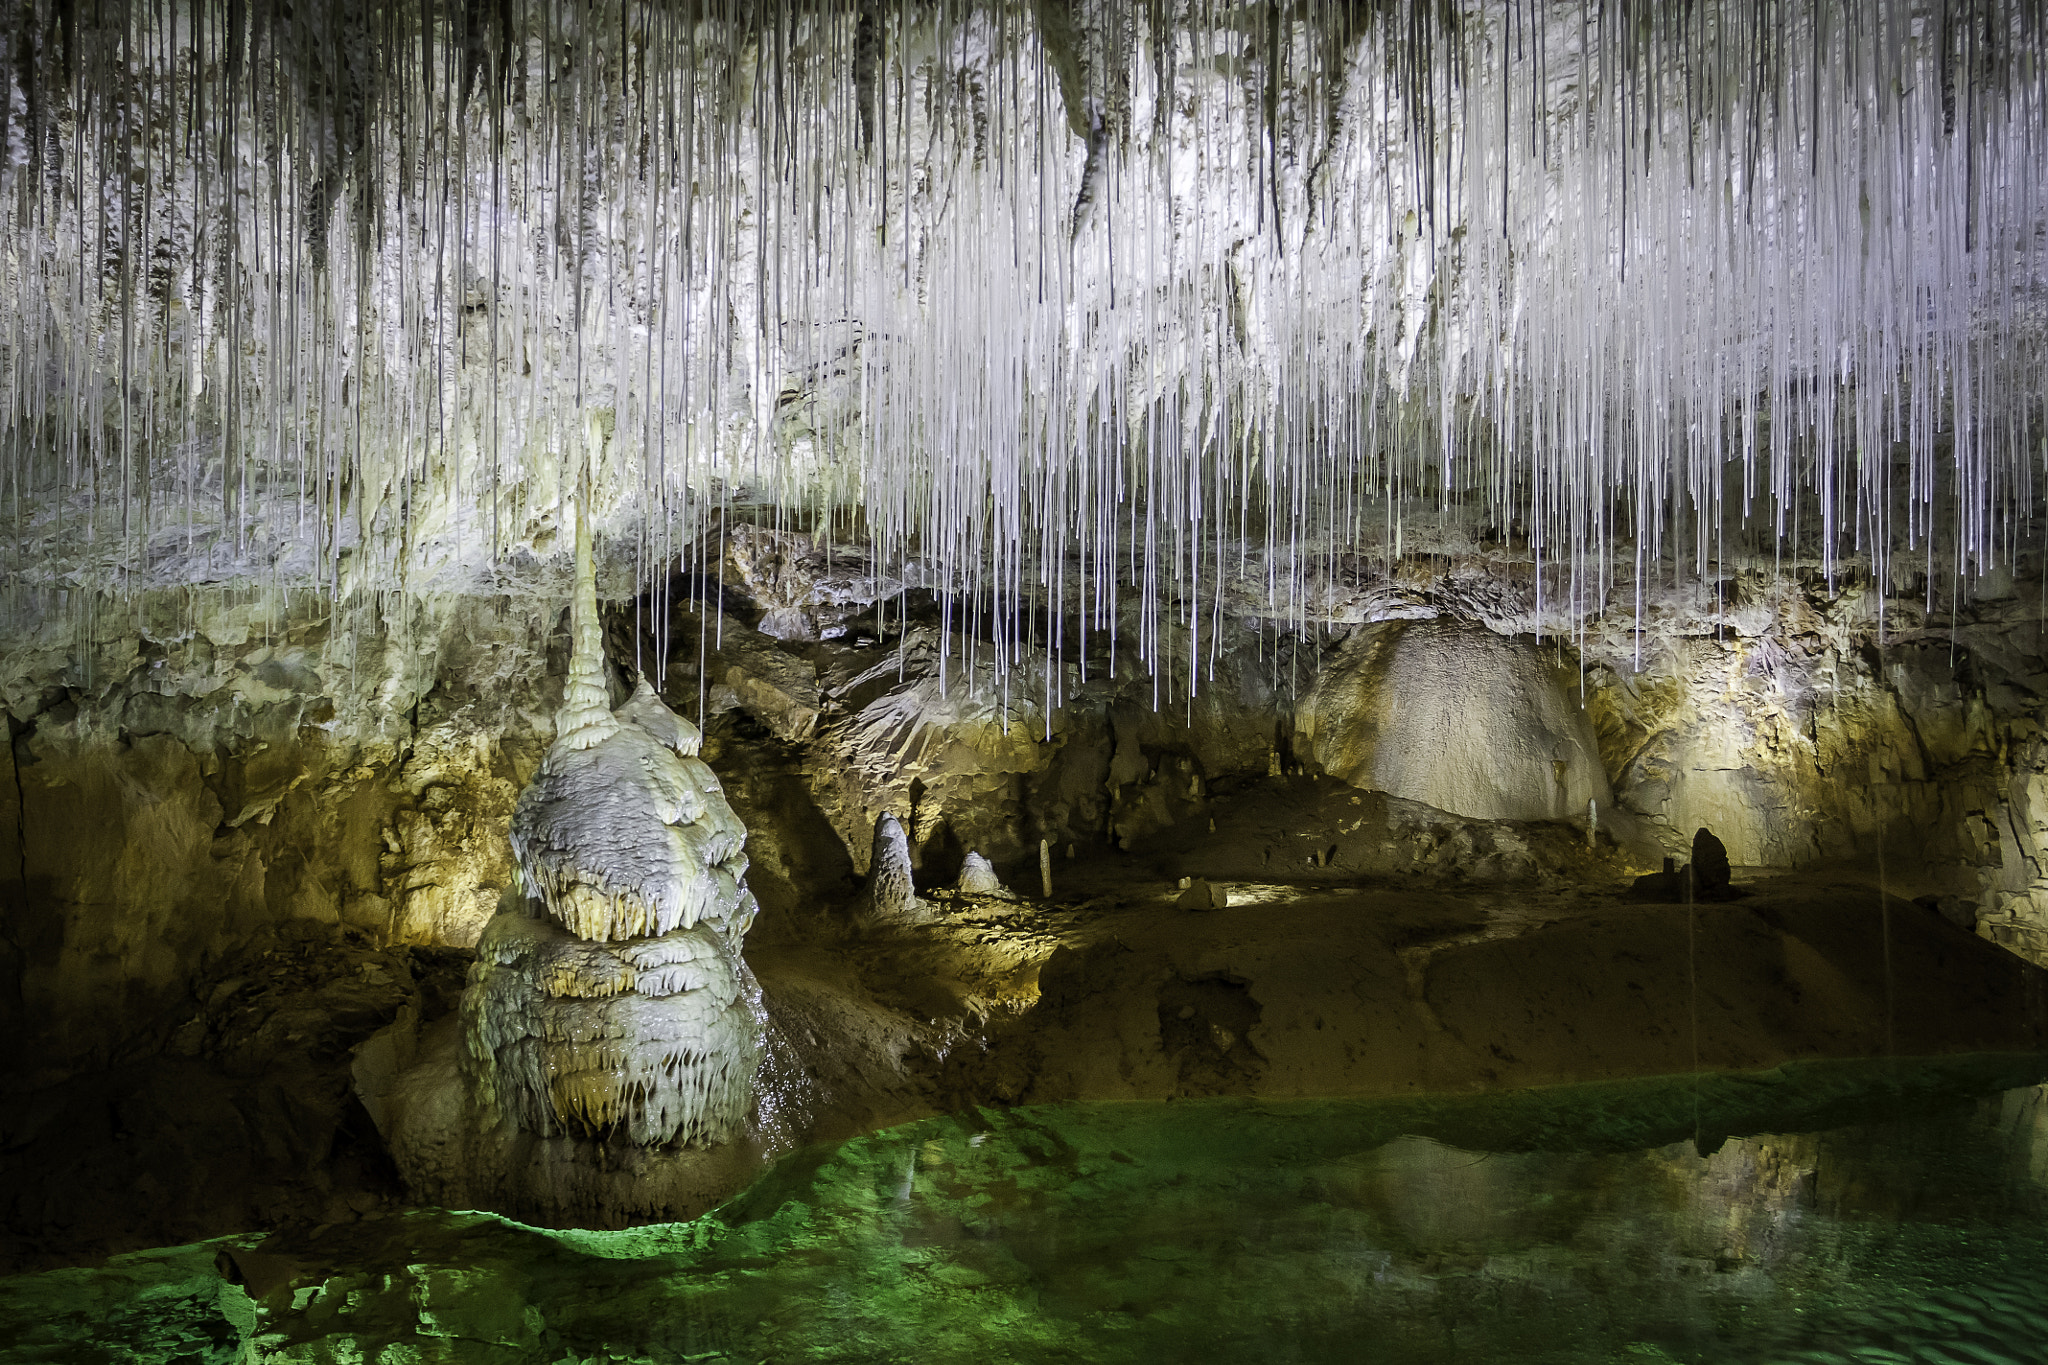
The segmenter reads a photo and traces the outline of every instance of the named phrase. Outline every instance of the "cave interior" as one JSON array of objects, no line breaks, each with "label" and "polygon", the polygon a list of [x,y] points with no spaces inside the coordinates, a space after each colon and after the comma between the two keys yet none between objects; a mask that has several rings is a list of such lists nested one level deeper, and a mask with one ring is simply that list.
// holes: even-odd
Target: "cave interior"
[{"label": "cave interior", "polygon": [[2036,1360],[2048,1308],[2048,10],[2032,0],[1587,5],[1580,0],[621,0],[22,0],[0,17],[0,713],[0,1362],[1621,1361]]}]

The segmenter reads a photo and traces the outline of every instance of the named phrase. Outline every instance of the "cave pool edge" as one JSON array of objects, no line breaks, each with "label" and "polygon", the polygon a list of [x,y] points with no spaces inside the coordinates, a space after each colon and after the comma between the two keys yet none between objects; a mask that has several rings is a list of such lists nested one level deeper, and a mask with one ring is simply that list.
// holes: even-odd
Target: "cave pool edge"
[{"label": "cave pool edge", "polygon": [[535,1228],[491,1214],[426,1209],[357,1224],[233,1236],[0,1281],[0,1362],[355,1362],[399,1365],[450,1362],[1067,1361],[2038,1361],[2048,1320],[2048,1054],[1999,1054],[1794,1062],[1767,1071],[1593,1082],[1497,1093],[1386,1099],[1203,1099],[971,1109],[784,1156],[741,1194],[696,1220],[612,1231]]}]

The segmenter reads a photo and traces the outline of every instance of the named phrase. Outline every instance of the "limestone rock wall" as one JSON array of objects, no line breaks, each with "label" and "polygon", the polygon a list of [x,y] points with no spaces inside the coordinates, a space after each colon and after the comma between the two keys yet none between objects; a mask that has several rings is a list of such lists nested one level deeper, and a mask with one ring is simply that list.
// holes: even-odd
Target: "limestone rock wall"
[{"label": "limestone rock wall", "polygon": [[1469,622],[1391,623],[1363,628],[1334,655],[1298,707],[1297,731],[1303,751],[1327,772],[1363,789],[1380,791],[1471,818],[1509,820],[1586,820],[1591,806],[1612,806],[1612,795],[1592,726],[1559,675],[1560,649],[1549,656],[1529,637],[1509,638]]},{"label": "limestone rock wall", "polygon": [[[2035,960],[2048,962],[2048,675],[2037,596],[2024,574],[1953,602],[1915,582],[1887,594],[1754,570],[1621,604],[1578,629],[1538,611],[1527,569],[1510,557],[1434,554],[1368,573],[1301,622],[1239,617],[1198,663],[1195,695],[1097,638],[1049,672],[1041,655],[1001,671],[914,589],[866,570],[853,550],[822,555],[764,534],[733,539],[753,557],[728,580],[722,619],[679,608],[663,636],[666,698],[706,730],[705,752],[749,831],[747,854],[771,936],[795,913],[836,913],[853,901],[882,814],[903,822],[920,886],[950,885],[970,851],[982,853],[1010,885],[1034,887],[1041,839],[1059,878],[1068,856],[1198,847],[1228,802],[1256,804],[1259,782],[1333,772],[1368,786],[1388,780],[1346,768],[1325,701],[1339,693],[1406,728],[1431,697],[1357,663],[1373,638],[1454,630],[1543,657],[1553,688],[1542,702],[1488,704],[1508,740],[1478,739],[1473,755],[1503,753],[1529,725],[1571,740],[1541,797],[1569,820],[1604,780],[1617,817],[1634,818],[1640,858],[1685,850],[1696,827],[1713,827],[1740,866],[1845,862]],[[504,833],[514,799],[549,740],[568,649],[558,610],[527,596],[386,598],[337,613],[316,598],[242,589],[165,590],[15,611],[0,638],[0,688],[10,739],[0,757],[0,1007],[55,1068],[107,1059],[182,1000],[203,964],[267,924],[300,919],[340,923],[384,941],[471,945],[513,873]],[[1460,848],[1528,842],[1480,822],[1472,837],[1432,834],[1428,856],[1346,861],[1358,835],[1322,841],[1282,870],[1320,883],[1402,866],[1453,876]],[[610,652],[654,666],[656,639],[622,632]],[[1447,831],[1470,811],[1417,825]]]},{"label": "limestone rock wall", "polygon": [[[839,617],[832,638],[778,641],[747,625],[806,598],[794,574],[802,553],[781,553],[772,601],[732,592],[702,675],[680,654],[670,664],[685,688],[700,682],[714,738],[732,762],[760,742],[784,754],[780,803],[816,834],[829,825],[850,861],[838,874],[863,873],[876,819],[887,811],[903,822],[922,884],[944,884],[975,849],[1021,885],[1034,882],[1038,840],[1057,851],[1198,846],[1221,797],[1274,775],[1319,772],[1462,818],[1584,821],[1587,801],[1642,867],[1687,851],[1696,828],[1715,829],[1738,865],[1780,868],[1844,862],[2037,960],[2048,960],[2048,750],[2039,737],[2048,676],[2037,595],[2020,575],[1984,580],[1964,596],[1914,580],[1887,591],[1759,563],[1718,580],[1659,587],[1579,620],[1540,600],[1528,562],[1467,547],[1375,569],[1365,564],[1305,622],[1242,618],[1202,670],[1194,697],[1100,651],[1048,674],[1042,655],[1004,673],[973,663],[973,642],[926,626],[876,639],[883,617]],[[793,817],[748,812],[756,843],[768,851]],[[1291,870],[1317,881],[1347,873],[1316,864]]]},{"label": "limestone rock wall", "polygon": [[2007,807],[2011,774],[2039,728],[2042,663],[2030,624],[1993,609],[1950,633],[1894,602],[1889,637],[1880,645],[1868,601],[1854,594],[1825,607],[1803,599],[1785,604],[1750,628],[1656,640],[1634,673],[1607,661],[1588,667],[1587,702],[1621,801],[1676,837],[1703,823],[1720,833],[1736,862],[1784,867],[1821,859],[1892,857],[1902,873],[1926,863],[1997,870],[2002,846],[2014,833]]},{"label": "limestone rock wall", "polygon": [[509,600],[460,598],[376,604],[336,614],[312,597],[197,591],[151,594],[88,614],[49,612],[24,620],[0,646],[0,685],[10,737],[0,774],[0,893],[6,906],[0,1007],[11,1008],[51,1066],[93,1062],[152,1028],[208,960],[275,922],[303,919],[355,927],[379,941],[472,944],[513,871],[503,832],[515,796],[543,749],[560,670],[548,666],[554,617]]},{"label": "limestone rock wall", "polygon": [[2037,962],[2048,962],[2048,824],[2043,824],[2041,725],[2048,678],[2036,596],[2005,586],[1929,611],[1924,592],[1886,598],[1854,588],[1836,597],[1771,589],[1758,577],[1726,584],[1731,607],[1720,627],[1649,632],[1638,664],[1617,636],[1586,652],[1586,701],[1618,799],[1672,850],[1697,825],[1713,827],[1737,864],[1785,867],[1820,862],[1849,864]]}]

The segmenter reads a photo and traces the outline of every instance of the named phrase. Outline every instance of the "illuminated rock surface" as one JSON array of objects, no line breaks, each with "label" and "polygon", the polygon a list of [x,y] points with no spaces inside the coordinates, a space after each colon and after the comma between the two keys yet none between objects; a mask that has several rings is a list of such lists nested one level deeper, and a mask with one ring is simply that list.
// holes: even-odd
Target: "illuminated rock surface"
[{"label": "illuminated rock surface", "polygon": [[1477,820],[1584,820],[1590,803],[1611,809],[1613,801],[1592,725],[1555,664],[1533,640],[1513,640],[1472,625],[1396,623],[1360,632],[1328,661],[1296,712],[1298,742],[1324,771],[1358,786]]},{"label": "illuminated rock surface", "polygon": [[956,889],[964,894],[1004,896],[1009,894],[992,867],[985,858],[977,852],[969,852],[963,863]]},{"label": "illuminated rock surface", "polygon": [[[2048,938],[2048,584],[2040,541],[2048,305],[2048,30],[2033,3],[1270,5],[982,2],[941,6],[20,0],[0,22],[0,708],[0,1264],[38,1268],[227,1232],[374,1224],[411,1201],[605,1227],[699,1212],[750,1183],[777,1153],[997,1103],[1402,1098],[1848,1058],[2037,1049]],[[1712,828],[1746,898],[1691,910],[1618,895]]]},{"label": "illuminated rock surface", "polygon": [[[966,1094],[1013,1100],[1130,1047],[1151,1095],[1174,1093],[1181,1063],[1157,1054],[1158,980],[1124,981],[1105,934],[1148,943],[1147,906],[1169,916],[1180,877],[1201,876],[1229,894],[1221,920],[1226,973],[1293,952],[1287,920],[1266,898],[1328,893],[1325,959],[1360,963],[1352,977],[1283,974],[1250,988],[1255,1001],[1312,1025],[1316,993],[1383,980],[1388,996],[1345,1008],[1389,1039],[1420,1027],[1406,947],[1431,945],[1431,973],[1488,952],[1499,959],[1467,979],[1502,1005],[1429,1054],[1457,1084],[1685,1069],[1679,977],[1599,969],[1593,995],[1556,990],[1538,1012],[1559,1049],[1534,1070],[1508,1006],[1543,983],[1516,958],[1515,935],[1581,913],[1647,867],[1603,829],[1589,851],[1581,822],[1475,820],[1319,775],[1300,745],[1295,699],[1318,685],[1327,646],[1230,652],[1195,706],[1153,710],[1149,680],[1124,665],[1078,680],[1051,717],[1007,709],[985,675],[939,689],[936,657],[915,639],[761,645],[731,623],[732,637],[810,671],[823,709],[809,739],[778,738],[771,708],[708,688],[702,757],[748,832],[748,879],[767,905],[745,951],[797,1056],[787,1077],[797,1132],[833,1138],[924,1116]],[[27,1033],[74,1040],[24,1051],[14,1152],[0,1179],[23,1255],[84,1254],[228,1230],[302,1206],[279,1194],[246,1199],[213,1173],[152,1171],[191,1198],[156,1199],[131,1231],[103,1173],[130,1169],[105,1111],[48,1126],[96,1091],[129,1094],[98,1056],[153,1062],[193,1020],[209,1030],[268,987],[262,969],[222,971],[244,941],[273,925],[468,945],[514,873],[506,840],[518,779],[535,771],[566,669],[569,633],[473,607],[414,625],[431,656],[365,636],[364,659],[328,730],[301,720],[308,699],[256,691],[270,664],[259,632],[231,654],[220,623],[207,646],[237,703],[185,701],[161,733],[119,732],[158,703],[182,648],[125,620],[107,626],[126,663],[45,702],[9,749],[15,780],[0,783],[0,879],[26,861],[35,909],[0,951],[20,954]],[[1786,596],[1749,636],[1714,639],[1711,611],[1675,618],[1639,674],[1588,665],[1587,706],[1618,804],[1683,858],[1700,814],[1727,842],[1739,885],[1784,879],[1838,898],[1844,928],[1809,955],[1739,902],[1742,1028],[1727,1064],[1882,1048],[1881,873],[1896,934],[1934,918],[2038,955],[2039,749],[2030,688],[2047,685],[2031,594],[1966,608],[1952,656],[1942,621],[1893,598],[1892,643],[1873,656],[1866,601]],[[751,1178],[747,1162],[675,1185],[628,1159],[600,1186],[546,1150],[517,1185],[473,1182],[484,1156],[423,1135],[460,1126],[435,1089],[461,1085],[449,1018],[399,992],[366,1022],[263,1045],[278,1069],[309,1062],[346,1086],[347,1050],[390,1022],[363,1093],[423,1199],[603,1223],[700,1209]],[[326,1142],[380,1144],[337,1103],[314,1125],[244,1101],[134,1109],[140,1132],[180,1126],[155,1152],[245,1152],[278,1134],[261,1188],[309,1190],[303,1211],[324,1218],[388,1206],[400,1192],[323,1165]],[[873,953],[843,939],[875,820],[902,811],[912,882],[934,908],[929,941]],[[1010,885],[1036,889],[1039,839],[1051,843],[1055,902],[974,910],[939,898],[976,848]],[[679,709],[727,666],[716,646],[698,670],[699,617],[675,622],[668,698]],[[1626,1058],[1569,1055],[1568,1039],[1647,1038],[1611,1011],[1635,999],[1659,1034]],[[1939,988],[1961,1018],[1981,1005],[1993,954]],[[1020,1014],[1061,1040],[1038,1058],[996,1037]],[[1687,926],[1670,918],[1625,949],[1669,963]],[[282,792],[271,818],[225,827],[248,791]],[[625,969],[580,957],[563,979],[601,990]],[[1900,996],[1895,1018],[1909,1028],[1952,1007]],[[1039,988],[1078,979],[1101,1019]],[[1160,972],[1200,979],[1220,968],[1148,955]],[[1787,951],[1805,1004],[1773,992]],[[238,1134],[202,1137],[229,1110],[254,1115]],[[1542,959],[1578,981],[1587,960],[1564,951]],[[1421,921],[1404,919],[1407,892],[1439,897]],[[500,704],[524,707],[517,728],[485,724]],[[1446,941],[1481,931],[1503,942],[1452,949]],[[984,1055],[991,1070],[964,1082],[950,1073]],[[608,645],[612,658],[634,657],[630,630]],[[1902,981],[1929,959],[1902,949]],[[374,759],[340,772],[331,751]],[[236,974],[249,990],[211,1003]],[[419,702],[393,717],[377,697]]]}]

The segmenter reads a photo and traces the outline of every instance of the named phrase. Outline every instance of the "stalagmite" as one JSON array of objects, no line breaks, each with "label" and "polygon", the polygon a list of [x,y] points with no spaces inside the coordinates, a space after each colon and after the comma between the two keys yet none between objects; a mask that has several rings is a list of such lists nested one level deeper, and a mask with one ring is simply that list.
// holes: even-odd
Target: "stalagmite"
[{"label": "stalagmite", "polygon": [[977,851],[971,851],[966,855],[957,884],[957,889],[966,894],[988,896],[1005,896],[1009,894],[986,858]]},{"label": "stalagmite", "polygon": [[929,907],[916,894],[907,836],[900,822],[893,814],[884,813],[875,824],[867,885],[856,908],[856,917],[875,924],[894,925],[917,923],[929,918]]},{"label": "stalagmite", "polygon": [[1731,868],[1725,845],[1710,829],[1702,827],[1696,831],[1692,844],[1692,859],[1690,867],[1695,895],[1702,900],[1724,900],[1732,897]]},{"label": "stalagmite", "polygon": [[697,728],[668,709],[644,680],[616,712],[607,706],[588,520],[578,507],[572,657],[557,736],[514,811],[510,836],[527,894],[487,926],[463,1006],[466,1070],[484,1109],[499,1121],[541,1136],[623,1136],[635,1145],[711,1145],[737,1136],[752,1106],[752,1079],[762,1048],[758,993],[740,951],[756,907],[745,885],[745,832],[699,752]]}]

